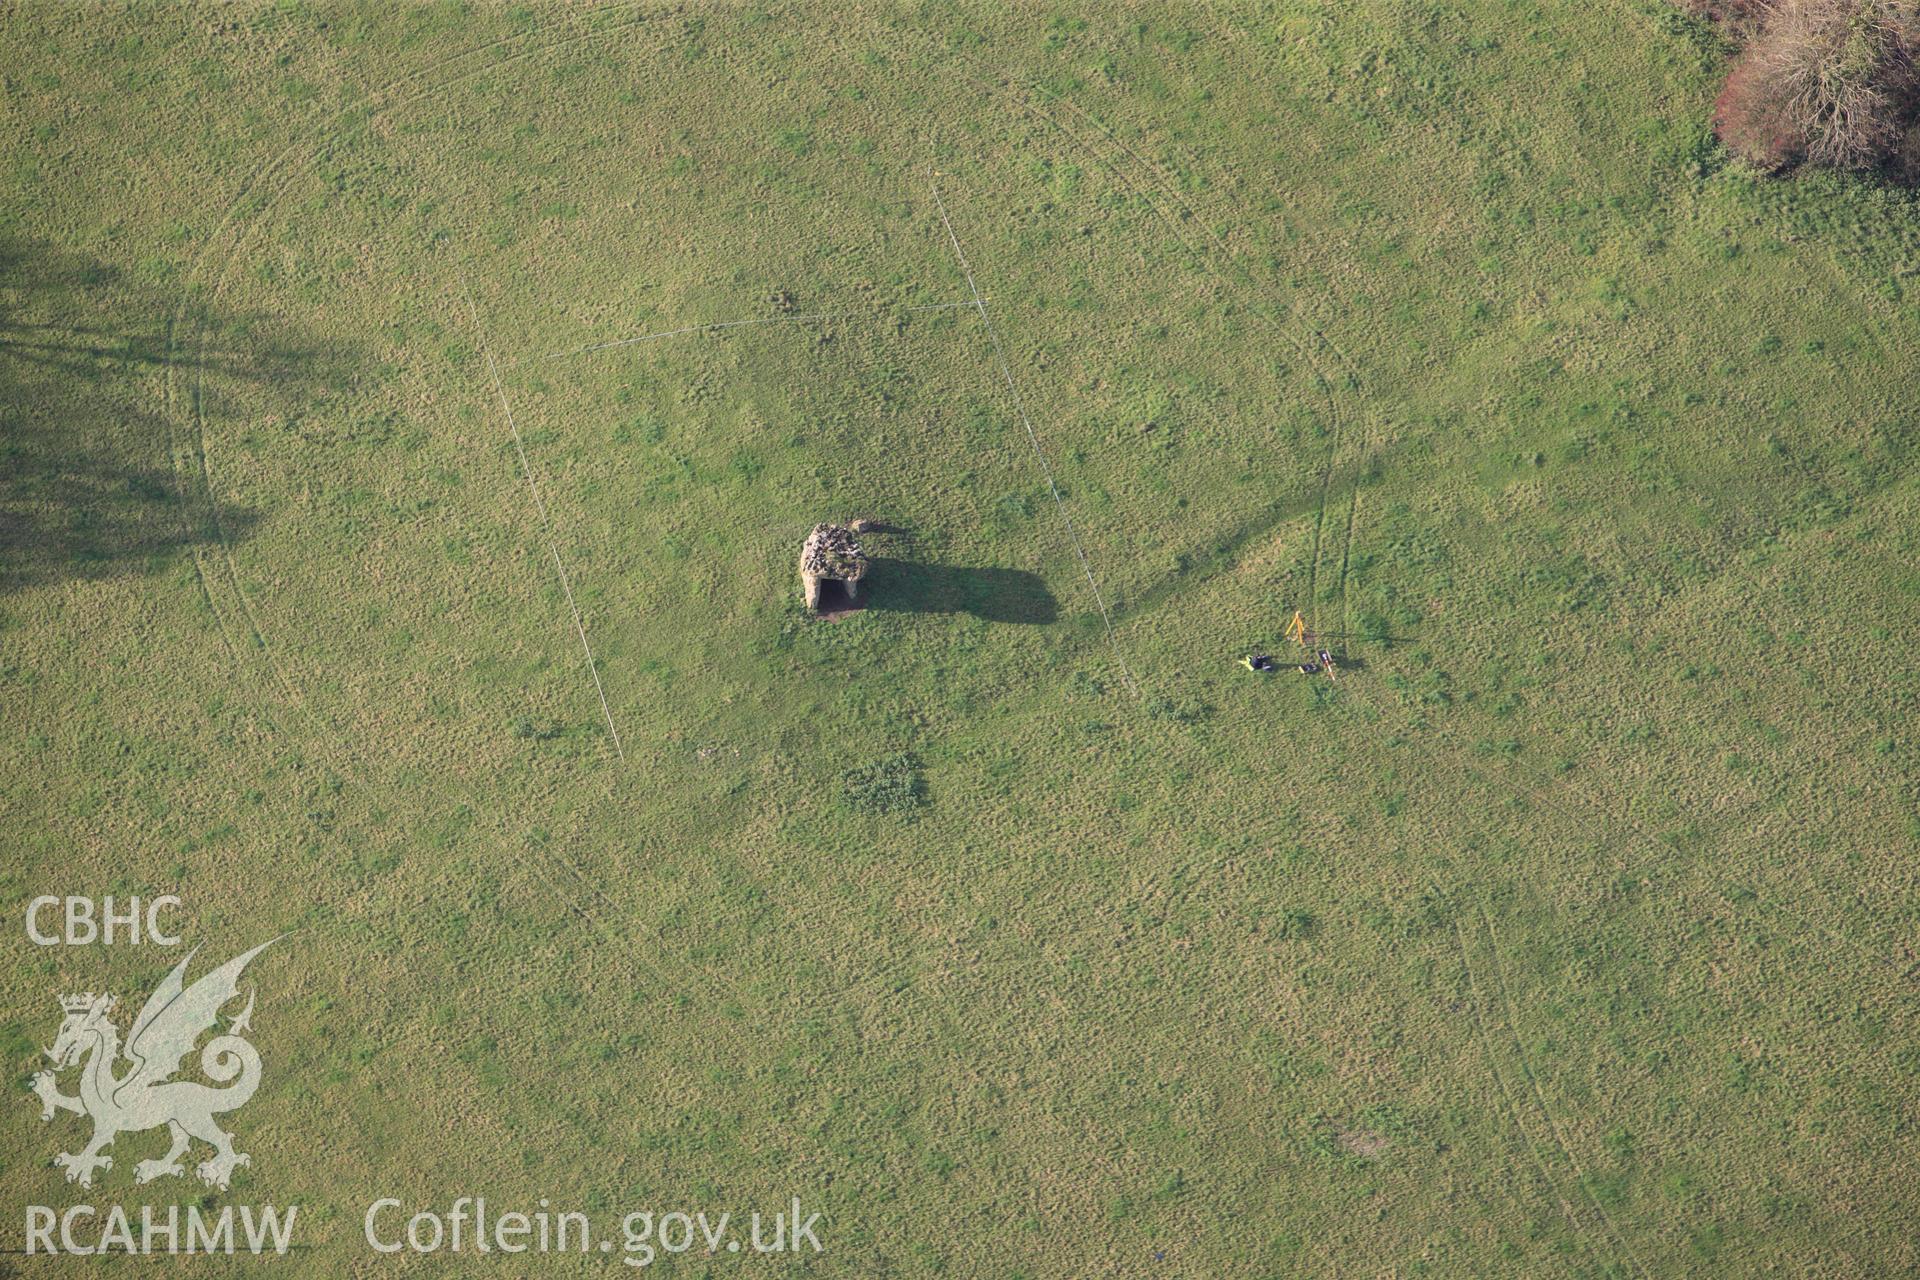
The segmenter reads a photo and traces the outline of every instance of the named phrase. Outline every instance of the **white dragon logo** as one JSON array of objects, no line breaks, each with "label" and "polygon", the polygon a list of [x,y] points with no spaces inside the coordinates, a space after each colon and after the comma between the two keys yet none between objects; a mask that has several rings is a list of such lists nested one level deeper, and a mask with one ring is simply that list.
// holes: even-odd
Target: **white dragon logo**
[{"label": "white dragon logo", "polygon": [[[224,1088],[171,1079],[202,1034],[214,1027],[221,1008],[236,997],[240,972],[274,939],[235,958],[186,987],[182,978],[197,948],[161,981],[133,1023],[125,1050],[128,1069],[116,1078],[115,1069],[121,1058],[119,1032],[108,1016],[117,1002],[112,995],[87,993],[59,997],[66,1015],[53,1046],[46,1051],[55,1069],[35,1074],[31,1087],[41,1100],[43,1122],[62,1110],[87,1116],[96,1124],[91,1140],[80,1153],[55,1155],[53,1164],[66,1170],[67,1180],[90,1188],[96,1169],[111,1169],[112,1158],[101,1153],[120,1134],[167,1125],[172,1143],[164,1158],[139,1161],[135,1171],[136,1183],[185,1173],[181,1160],[193,1138],[212,1146],[214,1154],[195,1168],[201,1181],[225,1191],[236,1168],[252,1161],[213,1120],[216,1115],[237,1109],[252,1097],[261,1079],[261,1057],[243,1035],[249,1030],[254,1000],[250,992],[245,1008],[200,1052],[201,1071]],[[77,1096],[59,1093],[56,1074],[84,1061]]]}]

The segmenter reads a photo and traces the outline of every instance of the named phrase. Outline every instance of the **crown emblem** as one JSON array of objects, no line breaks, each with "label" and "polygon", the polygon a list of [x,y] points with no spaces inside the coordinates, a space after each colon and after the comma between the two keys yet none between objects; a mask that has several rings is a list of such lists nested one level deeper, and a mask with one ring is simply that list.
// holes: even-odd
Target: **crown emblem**
[{"label": "crown emblem", "polygon": [[[69,1013],[77,1013],[89,1011],[94,1005],[96,997],[91,991],[86,993],[62,995],[59,1000],[63,1009]],[[102,1012],[110,1011],[115,999],[110,996],[103,996]]]}]

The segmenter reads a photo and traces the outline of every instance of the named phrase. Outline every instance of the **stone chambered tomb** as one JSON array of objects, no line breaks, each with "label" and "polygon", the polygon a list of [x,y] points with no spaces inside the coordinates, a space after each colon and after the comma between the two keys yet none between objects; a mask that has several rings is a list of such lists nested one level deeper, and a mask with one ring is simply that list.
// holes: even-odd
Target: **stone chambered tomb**
[{"label": "stone chambered tomb", "polygon": [[800,553],[799,570],[807,607],[814,612],[834,612],[858,606],[858,583],[868,573],[869,561],[855,537],[854,529],[841,524],[821,523],[813,528]]}]

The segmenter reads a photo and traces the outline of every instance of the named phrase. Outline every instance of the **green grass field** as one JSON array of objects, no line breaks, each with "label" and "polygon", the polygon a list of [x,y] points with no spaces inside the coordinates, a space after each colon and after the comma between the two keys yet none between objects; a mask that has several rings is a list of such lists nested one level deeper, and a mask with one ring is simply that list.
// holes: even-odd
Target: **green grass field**
[{"label": "green grass field", "polygon": [[[626,1210],[817,1208],[824,1251],[795,1260],[663,1254],[663,1275],[1889,1277],[1920,1273],[1919,885],[1920,213],[1912,196],[1837,178],[1763,179],[1728,162],[1706,126],[1725,61],[1714,33],[1655,0],[1022,9],[981,6],[350,6],[290,0],[272,7],[6,5],[1,128],[0,824],[9,928],[0,1010],[15,1097],[0,1124],[0,1248],[23,1248],[21,1205],[298,1204],[294,1255],[120,1265],[202,1275],[624,1274],[616,1258],[376,1255],[361,1230],[373,1199]],[[49,1163],[85,1137],[80,1116],[42,1123],[29,1087],[71,991],[115,991],[127,1019],[186,949],[35,946],[17,926],[36,895],[176,894],[196,972],[289,930],[249,971],[265,1083],[230,1125],[255,1161],[221,1194],[188,1179],[133,1185],[163,1134],[127,1134],[90,1192]],[[803,613],[794,559],[813,522],[881,518],[869,609],[829,624]],[[1240,670],[1299,609],[1350,658],[1338,682]],[[18,1274],[93,1274],[87,1259],[24,1257]]]}]

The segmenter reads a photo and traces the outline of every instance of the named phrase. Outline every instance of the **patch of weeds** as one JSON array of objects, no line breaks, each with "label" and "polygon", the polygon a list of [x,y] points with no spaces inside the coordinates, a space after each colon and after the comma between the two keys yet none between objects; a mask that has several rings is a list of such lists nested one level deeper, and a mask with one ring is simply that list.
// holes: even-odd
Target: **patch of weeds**
[{"label": "patch of weeds", "polygon": [[1147,711],[1152,718],[1187,725],[1199,724],[1214,715],[1214,708],[1210,705],[1191,698],[1172,699],[1164,697],[1156,697],[1147,703]]},{"label": "patch of weeds", "polygon": [[876,816],[906,816],[926,803],[925,787],[915,757],[902,751],[847,771],[842,776],[841,799],[843,805],[853,812]]},{"label": "patch of weeds", "polygon": [[537,721],[525,715],[516,717],[513,723],[514,738],[531,741],[549,741],[561,738],[567,734],[567,726],[557,721]]},{"label": "patch of weeds", "polygon": [[1273,931],[1275,936],[1282,939],[1305,939],[1311,937],[1318,929],[1318,920],[1309,912],[1295,908],[1283,910],[1275,922]]}]

